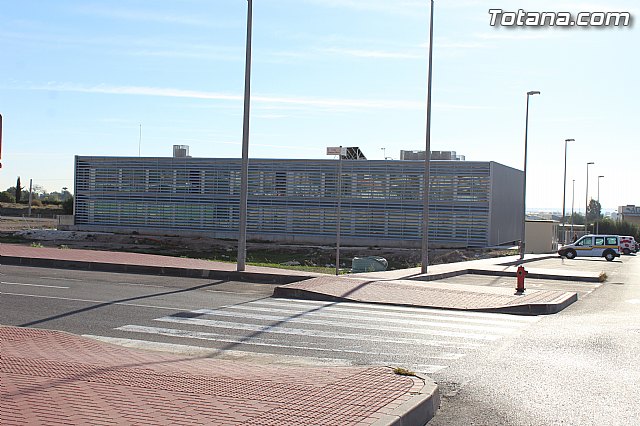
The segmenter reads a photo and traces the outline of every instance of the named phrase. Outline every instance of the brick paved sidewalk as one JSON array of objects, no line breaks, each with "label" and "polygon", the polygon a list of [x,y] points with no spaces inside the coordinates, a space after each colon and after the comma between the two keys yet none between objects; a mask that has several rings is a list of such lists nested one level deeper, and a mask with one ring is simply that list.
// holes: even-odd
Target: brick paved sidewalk
[{"label": "brick paved sidewalk", "polygon": [[231,279],[256,279],[261,281],[290,282],[309,277],[323,275],[309,272],[247,265],[245,273],[236,273],[236,264],[232,263],[149,254],[109,251],[88,250],[80,249],[63,249],[40,247],[33,247],[15,244],[0,244],[0,255],[4,264],[10,264],[28,266],[63,267],[75,269],[86,269],[113,272],[120,272],[143,273],[208,278]]},{"label": "brick paved sidewalk", "polygon": [[[126,348],[56,331],[0,326],[0,421],[1,425],[48,424],[137,424],[288,425],[352,425],[389,424],[404,414],[403,422],[418,411],[423,412],[428,403],[437,407],[438,399],[435,386],[416,377],[398,376],[387,367],[291,367],[260,365],[206,358],[189,358]],[[422,424],[431,418],[421,417]]]},{"label": "brick paved sidewalk", "polygon": [[417,281],[403,280],[381,281],[353,278],[326,276],[276,287],[273,296],[309,299],[332,300],[342,300],[372,303],[448,309],[483,311],[524,314],[546,314],[558,312],[577,300],[577,293],[549,290],[528,290],[523,294],[516,294],[515,289],[498,287],[452,284],[435,281]]}]

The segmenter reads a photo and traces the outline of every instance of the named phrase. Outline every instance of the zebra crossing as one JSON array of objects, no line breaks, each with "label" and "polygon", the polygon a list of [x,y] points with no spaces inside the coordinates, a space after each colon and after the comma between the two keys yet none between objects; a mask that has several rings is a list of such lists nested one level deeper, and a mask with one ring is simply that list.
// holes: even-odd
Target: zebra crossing
[{"label": "zebra crossing", "polygon": [[316,361],[321,364],[329,360],[347,365],[359,364],[401,366],[426,374],[438,373],[463,358],[475,355],[506,337],[520,332],[539,318],[509,315],[341,302],[326,302],[269,298],[213,309],[201,309],[180,312],[156,318],[148,323],[124,325],[115,329],[123,338],[148,340],[167,339],[176,344],[212,348],[223,354],[227,352],[245,352],[282,357],[302,357],[311,362]]}]

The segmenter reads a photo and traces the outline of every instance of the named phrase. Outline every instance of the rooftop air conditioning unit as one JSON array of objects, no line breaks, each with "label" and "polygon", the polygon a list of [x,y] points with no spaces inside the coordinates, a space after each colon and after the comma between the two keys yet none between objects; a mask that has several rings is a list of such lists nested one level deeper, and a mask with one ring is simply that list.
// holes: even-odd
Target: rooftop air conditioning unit
[{"label": "rooftop air conditioning unit", "polygon": [[185,145],[173,145],[173,157],[175,158],[179,157],[180,158],[190,157],[189,154],[189,146]]}]

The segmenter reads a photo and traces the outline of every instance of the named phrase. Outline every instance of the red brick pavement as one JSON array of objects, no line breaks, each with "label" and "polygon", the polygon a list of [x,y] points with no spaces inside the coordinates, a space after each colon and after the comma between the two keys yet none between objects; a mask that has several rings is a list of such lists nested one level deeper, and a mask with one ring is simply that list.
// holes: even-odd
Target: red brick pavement
[{"label": "red brick pavement", "polygon": [[488,310],[520,306],[558,304],[575,297],[575,293],[550,290],[528,290],[522,295],[517,295],[514,289],[498,287],[467,285],[444,283],[436,281],[429,282],[402,280],[384,281],[328,276],[315,278],[283,286],[276,289],[276,295],[288,295],[294,297],[308,293],[362,302],[403,305],[408,305],[420,307],[435,307],[447,309],[476,310]]},{"label": "red brick pavement", "polygon": [[273,425],[360,425],[371,424],[404,403],[421,390],[424,384],[421,379],[396,375],[387,367],[289,367],[253,364],[206,358],[187,358],[174,355],[148,352],[108,344],[57,331],[0,326],[0,425],[43,424],[94,424],[98,425],[129,424],[149,425],[168,424],[184,425],[197,424],[226,425],[232,424]]},{"label": "red brick pavement", "polygon": [[[15,244],[1,244],[0,249],[0,255],[22,258],[44,259],[74,262],[101,263],[120,265],[143,266],[163,268],[173,268],[222,271],[231,272],[236,270],[236,264],[198,259],[125,252],[72,249],[64,249],[41,247],[34,247]],[[248,272],[308,276],[319,275],[301,271],[262,267],[247,265],[246,270]]]}]

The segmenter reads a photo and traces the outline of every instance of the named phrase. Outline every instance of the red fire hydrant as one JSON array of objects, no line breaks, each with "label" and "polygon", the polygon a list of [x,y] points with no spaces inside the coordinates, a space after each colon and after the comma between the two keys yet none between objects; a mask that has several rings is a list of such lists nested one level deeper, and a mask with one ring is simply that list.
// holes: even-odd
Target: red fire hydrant
[{"label": "red fire hydrant", "polygon": [[521,293],[525,291],[524,281],[525,283],[525,277],[528,273],[522,265],[520,265],[519,267],[518,265],[516,276],[517,274],[517,283],[516,292]]}]

